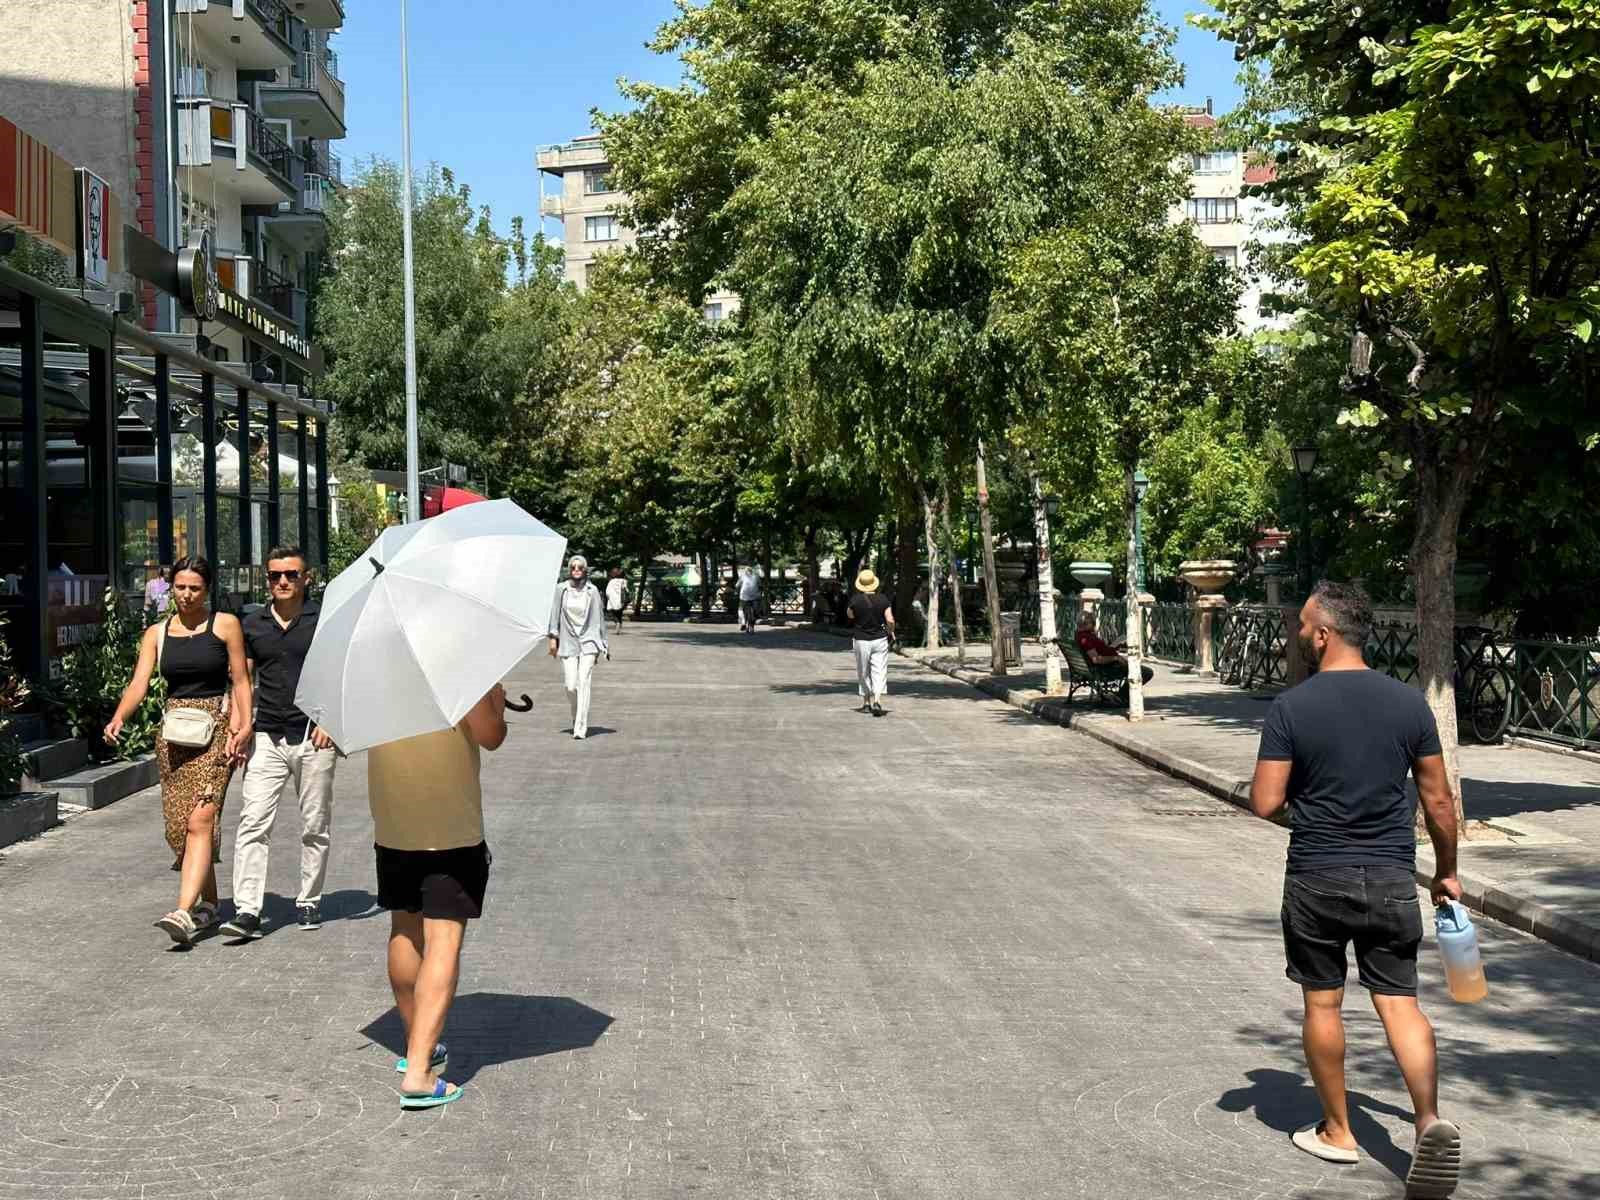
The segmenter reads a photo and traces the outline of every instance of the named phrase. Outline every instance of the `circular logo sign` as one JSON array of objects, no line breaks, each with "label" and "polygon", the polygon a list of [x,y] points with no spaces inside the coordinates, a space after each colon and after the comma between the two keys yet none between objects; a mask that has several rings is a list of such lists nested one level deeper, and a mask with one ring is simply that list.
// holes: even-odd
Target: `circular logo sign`
[{"label": "circular logo sign", "polygon": [[203,230],[191,235],[190,244],[181,249],[177,257],[177,266],[180,301],[188,312],[201,321],[212,321],[216,319],[219,307],[220,293],[215,268],[210,230]]}]

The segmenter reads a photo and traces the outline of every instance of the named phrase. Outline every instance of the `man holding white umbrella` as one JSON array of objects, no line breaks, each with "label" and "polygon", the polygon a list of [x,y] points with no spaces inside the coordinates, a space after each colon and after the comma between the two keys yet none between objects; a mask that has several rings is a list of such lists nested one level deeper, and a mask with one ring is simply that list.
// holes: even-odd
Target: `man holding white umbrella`
[{"label": "man holding white umbrella", "polygon": [[479,778],[482,750],[495,750],[506,739],[504,677],[545,638],[553,582],[565,551],[565,540],[510,502],[501,500],[474,504],[422,522],[387,529],[366,553],[329,585],[295,699],[296,706],[347,753],[369,749],[368,789],[374,823],[379,903],[392,911],[387,972],[407,1035],[406,1056],[398,1061],[403,1109],[427,1108],[456,1101],[463,1092],[437,1076],[448,1060],[441,1037],[455,989],[467,920],[481,917],[492,858],[485,839]]}]

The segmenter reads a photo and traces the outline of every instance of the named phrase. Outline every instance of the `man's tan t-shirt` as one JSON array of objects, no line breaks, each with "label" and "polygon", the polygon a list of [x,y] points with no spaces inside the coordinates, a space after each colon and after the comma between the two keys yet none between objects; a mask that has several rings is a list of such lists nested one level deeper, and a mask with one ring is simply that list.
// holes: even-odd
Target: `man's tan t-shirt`
[{"label": "man's tan t-shirt", "polygon": [[368,753],[368,789],[377,845],[398,850],[444,850],[477,845],[484,841],[480,781],[480,749],[460,726],[373,747]]}]

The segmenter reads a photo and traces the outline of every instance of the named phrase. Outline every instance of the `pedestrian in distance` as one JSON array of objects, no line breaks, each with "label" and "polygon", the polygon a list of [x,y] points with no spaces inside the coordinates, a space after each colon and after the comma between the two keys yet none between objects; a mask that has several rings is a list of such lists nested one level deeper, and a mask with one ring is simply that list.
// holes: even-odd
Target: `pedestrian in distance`
[{"label": "pedestrian in distance", "polygon": [[237,617],[209,608],[213,569],[202,556],[181,557],[172,567],[171,614],[144,630],[134,672],[102,734],[107,744],[116,745],[125,723],[147,696],[152,677],[159,672],[168,689],[156,749],[160,775],[165,836],[180,876],[177,907],[154,923],[182,946],[215,927],[219,919],[215,864],[220,862],[220,821],[227,786],[252,737],[252,702],[242,630]]},{"label": "pedestrian in distance", "polygon": [[297,925],[304,931],[319,928],[331,837],[332,798],[337,752],[330,739],[295,706],[294,698],[316,628],[320,606],[307,596],[312,577],[299,547],[279,547],[269,551],[266,568],[272,603],[246,616],[242,622],[248,664],[255,683],[254,734],[243,776],[241,813],[236,835],[233,881],[234,916],[220,928],[223,935],[243,939],[259,938],[272,832],[282,792],[292,783],[298,798],[301,822],[300,888],[296,898]]},{"label": "pedestrian in distance", "polygon": [[1458,1128],[1438,1115],[1436,1037],[1417,1000],[1417,954],[1424,926],[1415,881],[1414,804],[1405,785],[1408,771],[1414,776],[1437,867],[1430,892],[1436,905],[1462,896],[1456,873],[1457,828],[1436,722],[1420,692],[1366,666],[1362,653],[1374,622],[1370,600],[1359,587],[1323,581],[1301,609],[1298,639],[1314,675],[1275,700],[1264,725],[1249,803],[1257,816],[1271,819],[1288,805],[1293,812],[1281,914],[1288,977],[1303,988],[1303,1047],[1324,1116],[1293,1134],[1294,1145],[1326,1162],[1352,1164],[1360,1159],[1349,1121],[1344,1069],[1345,1037],[1341,1011],[1347,970],[1346,949],[1353,943],[1359,980],[1368,990],[1412,1099],[1416,1140],[1404,1194],[1422,1200],[1451,1196],[1459,1176],[1462,1143]]},{"label": "pedestrian in distance", "polygon": [[448,1046],[441,1040],[456,989],[467,922],[482,917],[492,856],[484,838],[480,773],[482,751],[499,749],[507,735],[504,688],[497,684],[453,727],[374,746],[368,753],[368,794],[374,826],[378,903],[392,914],[386,965],[397,1009],[406,1033],[405,1055],[394,1064],[401,1076],[401,1108],[429,1108],[459,1100],[463,1091],[439,1077],[448,1064]]},{"label": "pedestrian in distance", "polygon": [[609,659],[606,625],[600,593],[588,579],[588,563],[582,555],[570,558],[568,585],[556,589],[549,621],[549,655],[561,659],[566,690],[572,713],[572,735],[575,740],[584,740],[587,734],[594,664],[602,653]]},{"label": "pedestrian in distance", "polygon": [[621,567],[612,567],[605,591],[605,606],[608,619],[615,621],[615,632],[621,633],[624,613],[628,600],[628,586]]},{"label": "pedestrian in distance", "polygon": [[754,634],[760,609],[761,593],[761,582],[751,566],[747,565],[741,568],[738,583],[738,599],[741,631]]},{"label": "pedestrian in distance", "polygon": [[169,568],[165,565],[147,561],[146,570],[153,568],[156,573],[147,581],[144,591],[144,611],[157,617],[165,616],[170,605],[171,580]]},{"label": "pedestrian in distance", "polygon": [[860,711],[878,717],[886,715],[881,702],[887,692],[887,678],[890,643],[895,633],[895,621],[890,599],[878,592],[879,581],[871,569],[863,569],[856,575],[856,590],[848,599],[846,611],[853,624],[852,647],[858,675],[858,691],[862,702]]}]

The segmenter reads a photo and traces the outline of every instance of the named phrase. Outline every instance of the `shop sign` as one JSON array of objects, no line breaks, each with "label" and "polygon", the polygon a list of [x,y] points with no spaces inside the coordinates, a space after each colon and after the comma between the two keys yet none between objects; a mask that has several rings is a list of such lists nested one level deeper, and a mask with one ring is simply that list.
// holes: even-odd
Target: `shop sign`
[{"label": "shop sign", "polygon": [[85,283],[107,287],[110,281],[111,233],[109,189],[105,181],[87,169],[79,168],[76,172],[76,242],[79,278]]},{"label": "shop sign", "polygon": [[264,340],[283,351],[309,362],[313,344],[294,327],[279,320],[260,306],[228,289],[219,289],[219,309],[225,318],[232,318],[226,323],[239,325],[244,332],[256,335],[256,340]]},{"label": "shop sign", "polygon": [[85,575],[65,576],[52,574],[48,582],[48,597],[46,611],[46,643],[48,655],[52,660],[62,658],[95,635],[104,621],[103,596],[110,579],[104,575]]},{"label": "shop sign", "polygon": [[214,321],[217,317],[220,289],[216,273],[211,234],[209,230],[203,229],[191,234],[189,243],[177,254],[177,278],[179,299],[184,309],[200,321]]}]

